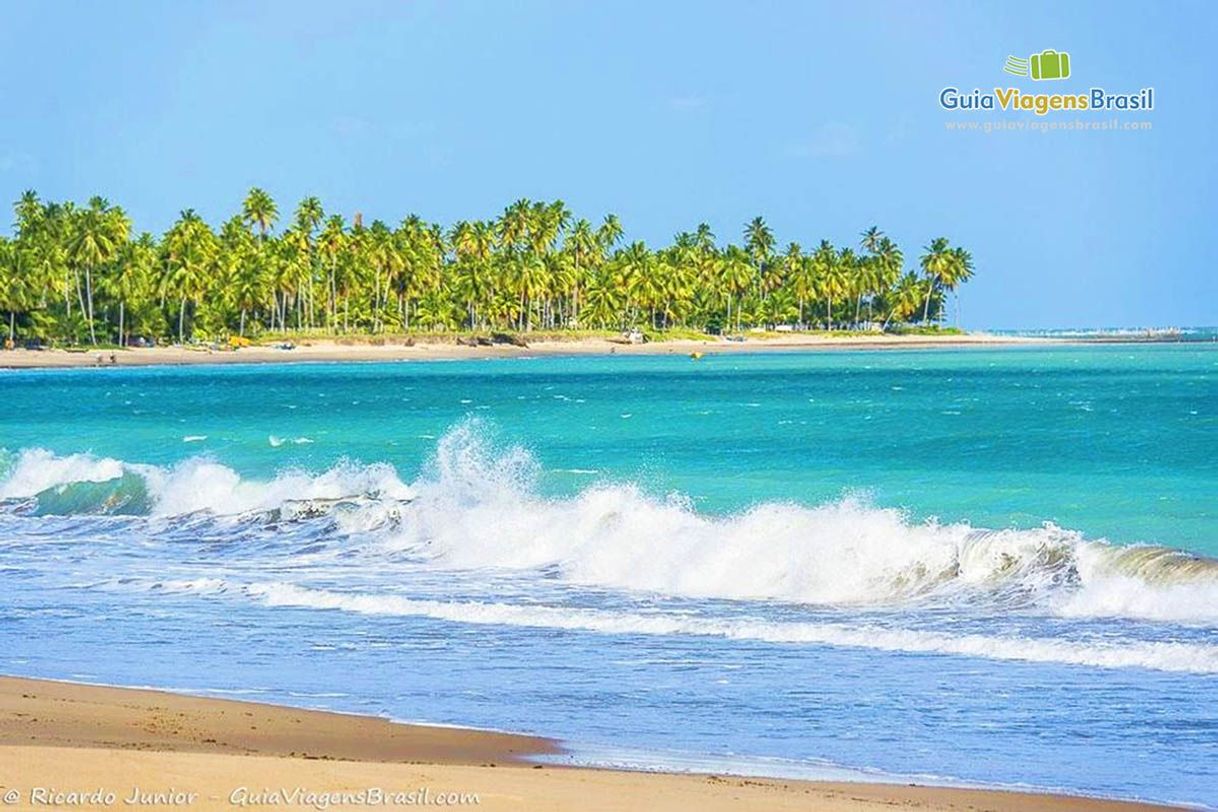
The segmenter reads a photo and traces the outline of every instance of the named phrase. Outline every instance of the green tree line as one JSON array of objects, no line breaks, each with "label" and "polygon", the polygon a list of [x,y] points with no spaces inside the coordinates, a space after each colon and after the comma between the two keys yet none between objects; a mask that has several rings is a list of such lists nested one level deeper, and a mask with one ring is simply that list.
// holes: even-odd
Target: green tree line
[{"label": "green tree line", "polygon": [[128,343],[134,335],[182,341],[299,332],[321,335],[401,333],[411,331],[687,328],[717,332],[786,325],[802,329],[888,329],[911,324],[933,325],[944,317],[946,296],[974,274],[971,254],[942,237],[931,240],[911,270],[901,249],[875,226],[863,232],[857,245],[838,247],[825,240],[807,249],[795,241],[782,248],[761,216],[745,225],[740,243],[720,244],[706,223],[679,234],[664,248],[626,240],[620,220],[610,213],[598,224],[574,218],[563,202],[515,201],[497,219],[460,221],[447,228],[410,215],[396,226],[326,213],[317,197],[305,197],[285,221],[271,195],[254,187],[237,213],[215,229],[188,208],[163,235],[135,234],[124,210],[97,196],[84,205],[45,201],[29,190],[16,203],[13,236],[0,238],[0,311],[6,314],[9,341],[30,338],[75,344]]}]

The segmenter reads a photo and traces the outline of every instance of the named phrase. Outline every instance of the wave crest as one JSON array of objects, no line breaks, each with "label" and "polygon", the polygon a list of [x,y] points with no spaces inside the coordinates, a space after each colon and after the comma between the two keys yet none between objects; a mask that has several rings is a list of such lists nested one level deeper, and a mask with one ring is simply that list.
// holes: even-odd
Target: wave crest
[{"label": "wave crest", "polygon": [[126,513],[168,517],[204,512],[222,516],[283,509],[303,515],[310,511],[300,508],[304,502],[333,502],[364,497],[394,502],[413,498],[411,488],[400,480],[392,465],[382,463],[364,466],[342,461],[319,475],[300,470],[284,470],[270,480],[246,480],[238,472],[207,457],[191,457],[171,467],[160,467],[77,453],[61,457],[42,449],[27,449],[17,455],[0,485],[0,500],[34,501],[36,513],[57,515]]},{"label": "wave crest", "polygon": [[522,448],[496,449],[478,423],[466,423],[445,434],[419,478],[407,485],[392,465],[340,463],[318,474],[289,469],[268,480],[249,480],[214,460],[195,456],[167,469],[81,454],[59,457],[42,450],[25,450],[14,459],[0,484],[0,498],[36,500],[39,512],[86,513],[127,512],[169,517],[202,512],[221,515],[267,512],[275,519],[307,521],[323,515],[337,518],[325,529],[330,541],[373,559],[369,566],[388,566],[405,556],[438,568],[514,570],[585,586],[689,598],[847,606],[965,605],[988,612],[1024,610],[1064,617],[1118,617],[1205,625],[1218,624],[1218,561],[1160,547],[1112,545],[1051,524],[1031,529],[985,530],[963,523],[913,522],[901,511],[850,498],[815,506],[770,501],[727,516],[705,514],[682,497],[657,498],[633,484],[598,483],[563,498],[543,494],[536,459]]}]

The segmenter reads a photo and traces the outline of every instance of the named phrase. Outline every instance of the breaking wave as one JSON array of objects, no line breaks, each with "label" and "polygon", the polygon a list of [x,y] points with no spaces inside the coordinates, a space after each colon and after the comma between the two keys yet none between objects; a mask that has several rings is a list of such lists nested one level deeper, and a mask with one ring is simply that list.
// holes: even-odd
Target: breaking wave
[{"label": "breaking wave", "polygon": [[171,467],[155,467],[81,454],[58,456],[43,450],[27,450],[14,457],[0,483],[0,498],[29,506],[33,513],[122,513],[169,517],[202,512],[220,515],[272,512],[276,519],[310,520],[331,514],[337,504],[360,504],[352,519],[334,524],[330,541],[378,561],[407,559],[440,568],[462,570],[510,570],[583,586],[692,598],[839,606],[965,605],[991,612],[1018,610],[1069,618],[1108,617],[1207,625],[1218,624],[1218,561],[1156,546],[1116,546],[1050,524],[1034,529],[986,530],[963,523],[914,522],[901,511],[849,498],[815,506],[771,501],[725,517],[697,511],[684,497],[658,498],[631,484],[599,482],[562,498],[542,493],[540,467],[526,449],[494,447],[478,423],[465,423],[447,432],[417,478],[407,484],[392,465],[341,463],[319,474],[289,469],[268,480],[248,479],[214,460],[196,456]]},{"label": "breaking wave", "polygon": [[11,464],[0,486],[0,500],[33,502],[36,513],[55,515],[90,514],[143,514],[166,517],[205,512],[223,516],[273,510],[307,501],[337,501],[361,497],[382,498],[392,501],[412,498],[412,490],[399,479],[396,470],[389,464],[363,466],[343,462],[318,475],[303,470],[286,470],[269,480],[248,480],[232,469],[207,457],[192,457],[172,467],[160,467],[83,454],[59,456],[40,448],[22,451]]}]

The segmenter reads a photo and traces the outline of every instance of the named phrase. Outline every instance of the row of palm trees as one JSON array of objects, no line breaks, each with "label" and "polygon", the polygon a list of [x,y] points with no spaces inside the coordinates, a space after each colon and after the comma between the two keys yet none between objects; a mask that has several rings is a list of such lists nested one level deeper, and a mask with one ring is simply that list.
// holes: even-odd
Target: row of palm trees
[{"label": "row of palm trees", "polygon": [[495,220],[460,221],[447,229],[411,215],[395,226],[326,214],[316,196],[303,199],[286,222],[271,196],[256,187],[245,197],[241,211],[214,229],[192,210],[186,210],[159,239],[148,233],[134,234],[126,212],[97,196],[84,205],[43,201],[31,190],[16,201],[13,237],[0,237],[0,312],[7,313],[9,341],[25,337],[74,343],[127,342],[132,336],[194,339],[270,333],[381,334],[410,331],[686,328],[718,332],[785,325],[800,329],[889,329],[899,325],[936,323],[944,317],[946,295],[973,275],[969,252],[937,237],[926,246],[916,270],[908,270],[900,248],[875,226],[863,232],[857,247],[836,247],[824,240],[808,251],[795,241],[780,249],[770,228],[760,216],[746,225],[741,244],[720,245],[707,224],[679,234],[662,249],[624,240],[621,222],[611,213],[597,225],[573,217],[563,202],[516,201]]}]

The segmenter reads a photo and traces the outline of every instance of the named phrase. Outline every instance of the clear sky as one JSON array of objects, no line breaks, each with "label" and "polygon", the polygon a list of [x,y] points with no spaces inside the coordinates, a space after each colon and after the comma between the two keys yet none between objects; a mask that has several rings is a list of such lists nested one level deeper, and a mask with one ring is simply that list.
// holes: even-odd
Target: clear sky
[{"label": "clear sky", "polygon": [[[642,2],[304,2],[13,2],[5,3],[0,31],[0,199],[13,200],[27,187],[55,200],[103,195],[127,208],[141,230],[161,231],[187,206],[216,223],[236,209],[249,186],[264,186],[288,213],[305,194],[318,194],[329,210],[397,222],[410,211],[440,222],[495,215],[515,198],[562,199],[580,216],[620,215],[629,235],[660,243],[706,220],[720,238],[738,240],[745,220],[763,214],[781,241],[856,243],[861,229],[877,223],[913,257],[930,237],[943,234],[973,250],[979,273],[961,298],[966,327],[1218,324],[1218,283],[1210,240],[1218,213],[1215,149],[1218,3]],[[948,132],[947,120],[1033,120],[1031,114],[951,114],[938,107],[939,91],[948,84],[966,90],[1013,86],[1027,92],[1133,91],[1156,87],[1155,111],[1122,117],[1153,122],[1150,132]],[[1070,52],[1073,76],[1061,82],[1036,82],[1002,73],[1003,60],[1050,48]]]}]

